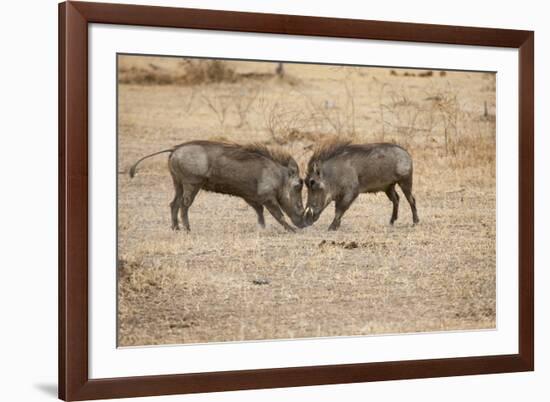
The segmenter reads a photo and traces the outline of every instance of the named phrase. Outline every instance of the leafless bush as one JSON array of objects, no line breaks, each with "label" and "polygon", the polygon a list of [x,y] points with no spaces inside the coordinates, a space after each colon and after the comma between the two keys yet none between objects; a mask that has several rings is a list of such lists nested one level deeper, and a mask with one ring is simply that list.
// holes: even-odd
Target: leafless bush
[{"label": "leafless bush", "polygon": [[119,83],[127,84],[148,85],[196,85],[226,82],[235,82],[239,79],[239,75],[223,60],[210,59],[206,60],[198,59],[183,59],[180,63],[178,69],[165,69],[152,63],[142,67],[133,66],[129,68],[119,67]]},{"label": "leafless bush", "polygon": [[273,141],[278,144],[285,144],[292,141],[292,138],[309,126],[311,118],[301,110],[280,100],[270,103],[263,96],[259,100],[259,105],[262,115],[264,126]]},{"label": "leafless bush", "polygon": [[477,154],[479,158],[493,158],[494,152],[494,115],[489,113],[485,103],[481,103],[479,110],[465,110],[460,103],[458,92],[451,87],[443,88],[430,88],[424,91],[424,97],[413,96],[403,89],[398,90],[386,83],[380,88],[379,101],[382,140],[396,141],[403,145],[410,147],[428,147],[432,144],[437,147],[442,144],[445,156],[458,157],[466,163]]},{"label": "leafless bush", "polygon": [[458,123],[460,112],[460,107],[456,94],[448,91],[444,91],[428,97],[427,99],[431,104],[431,112],[440,118],[443,125],[445,145],[445,153],[448,154],[451,152],[455,156],[457,151],[456,146],[456,140],[458,137]]},{"label": "leafless bush", "polygon": [[[387,96],[389,100],[385,102],[381,100],[379,104],[382,128],[382,140],[386,140],[386,127],[388,127],[392,133],[399,135],[400,141],[405,145],[409,144],[417,131],[426,130],[417,126],[419,117],[422,112],[422,107],[415,101],[410,99],[405,95],[394,90],[390,89]],[[385,89],[390,86],[386,84],[382,87],[379,98],[383,98]]]},{"label": "leafless bush", "polygon": [[133,66],[129,68],[120,67],[118,70],[118,82],[122,84],[153,85],[170,85],[179,81],[181,77],[170,72],[164,71],[158,68],[152,68],[150,64],[147,68],[142,68]]},{"label": "leafless bush", "polygon": [[187,115],[190,115],[193,111],[194,107],[196,106],[196,102],[197,94],[198,92],[194,86],[187,90],[187,91],[183,97],[182,95],[181,109],[179,109]]},{"label": "leafless bush", "polygon": [[357,135],[356,126],[356,105],[355,100],[356,92],[355,85],[349,73],[341,83],[344,89],[344,93],[339,96],[334,96],[334,94],[327,94],[327,96],[316,98],[308,94],[301,92],[302,96],[306,99],[308,108],[307,112],[316,130],[338,136],[341,138],[355,139]]},{"label": "leafless bush", "polygon": [[200,96],[202,100],[209,110],[212,111],[224,134],[226,131],[226,122],[231,102],[231,98],[227,95],[223,94],[218,94],[214,96],[210,96],[203,92]]},{"label": "leafless bush", "polygon": [[299,85],[300,81],[296,78],[279,69],[274,72],[236,72],[229,62],[223,60],[213,59],[205,59],[183,58],[175,67],[167,68],[151,63],[130,67],[120,66],[118,70],[118,81],[123,84],[146,85],[180,85],[185,86],[215,84],[218,83],[229,83],[259,81],[267,81],[277,77],[279,82],[293,86]]},{"label": "leafless bush", "polygon": [[259,95],[260,91],[259,86],[254,86],[241,90],[240,95],[235,97],[233,103],[238,119],[237,127],[241,127],[248,124],[248,115],[254,103],[257,99]]},{"label": "leafless bush", "polygon": [[184,71],[183,75],[186,84],[194,85],[210,83],[231,82],[235,82],[238,76],[232,68],[228,66],[228,64],[222,60],[210,59],[206,60],[194,59],[184,59],[181,63]]}]

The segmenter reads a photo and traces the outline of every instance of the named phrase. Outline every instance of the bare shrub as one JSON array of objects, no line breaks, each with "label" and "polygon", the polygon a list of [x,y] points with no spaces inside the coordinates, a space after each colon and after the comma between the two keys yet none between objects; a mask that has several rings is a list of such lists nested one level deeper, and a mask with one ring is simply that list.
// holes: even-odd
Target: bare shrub
[{"label": "bare shrub", "polygon": [[[460,112],[460,106],[458,102],[456,93],[453,93],[449,91],[444,91],[428,97],[427,100],[432,103],[429,112],[434,113],[438,115],[443,125],[444,138],[445,142],[445,153],[449,154],[450,151],[453,155],[456,155],[457,150],[455,146],[459,134],[458,131],[458,124]],[[430,121],[434,121],[432,117]]]},{"label": "bare shrub", "polygon": [[259,107],[261,111],[264,126],[273,142],[280,144],[285,144],[293,140],[290,139],[309,125],[311,118],[300,110],[294,107],[289,106],[288,102],[284,102],[280,100],[270,103],[262,96],[259,100]]},{"label": "bare shrub", "polygon": [[198,92],[194,86],[187,91],[189,92],[184,95],[186,96],[182,96],[182,100],[180,104],[181,105],[181,109],[179,109],[187,115],[190,115],[194,110],[196,106],[196,102],[197,94]]},{"label": "bare shrub", "polygon": [[300,80],[278,69],[274,72],[248,72],[238,73],[231,67],[231,63],[223,60],[213,59],[204,59],[184,58],[176,65],[168,68],[151,63],[128,66],[119,66],[118,71],[118,82],[122,84],[147,85],[183,85],[187,86],[212,84],[221,83],[234,83],[244,81],[267,81],[278,77],[277,82],[292,86],[296,86],[300,84]]},{"label": "bare shrub", "polygon": [[241,91],[239,95],[235,97],[233,103],[238,119],[237,127],[241,127],[248,124],[248,115],[251,109],[253,104],[259,96],[260,90],[259,86],[252,86],[254,87],[245,88]]},{"label": "bare shrub", "polygon": [[183,59],[180,63],[178,68],[168,70],[154,64],[150,63],[144,66],[120,67],[118,81],[124,84],[149,85],[199,85],[203,84],[227,82],[232,83],[238,80],[239,76],[225,61],[221,60]]},{"label": "bare shrub", "polygon": [[[417,101],[411,100],[407,96],[392,89],[388,90],[389,101],[383,102],[381,100],[379,104],[382,128],[382,140],[386,141],[386,127],[388,127],[393,135],[398,135],[402,144],[407,146],[411,143],[416,132],[426,130],[418,126],[419,117],[422,112],[422,108]],[[384,89],[390,85],[384,85],[381,90],[380,97],[384,97]]]},{"label": "bare shrub", "polygon": [[120,67],[118,70],[118,82],[122,84],[154,85],[170,85],[176,83],[179,78],[170,72],[164,71],[158,68],[153,69],[150,65],[146,68],[133,66],[129,68]]},{"label": "bare shrub", "polygon": [[433,75],[433,71],[429,70],[427,71],[418,73],[418,77],[424,77],[422,78],[428,77],[432,77]]},{"label": "bare shrub", "polygon": [[342,86],[344,90],[342,94],[327,94],[321,97],[313,97],[312,95],[300,92],[307,102],[308,112],[313,123],[315,130],[327,133],[351,140],[356,139],[357,135],[356,126],[356,104],[355,100],[356,94],[356,90],[354,82],[351,76],[352,70],[341,82]]},{"label": "bare shrub", "polygon": [[382,85],[379,96],[379,103],[382,140],[396,142],[411,149],[423,152],[430,148],[435,150],[442,149],[443,155],[453,158],[453,166],[465,167],[488,163],[494,160],[495,128],[494,115],[488,112],[488,107],[485,102],[480,104],[479,112],[475,110],[467,110],[462,107],[458,92],[450,86],[437,88],[431,87],[424,91],[423,97],[401,88],[397,89],[387,83]]},{"label": "bare shrub", "polygon": [[224,135],[226,131],[226,123],[231,102],[230,96],[223,94],[217,94],[213,96],[209,96],[206,92],[202,92],[200,96],[202,100],[207,107],[214,115]]},{"label": "bare shrub", "polygon": [[222,60],[216,60],[184,59],[181,63],[184,71],[183,75],[185,83],[189,85],[195,85],[211,83],[232,82],[236,82],[238,77],[234,70],[225,62]]}]

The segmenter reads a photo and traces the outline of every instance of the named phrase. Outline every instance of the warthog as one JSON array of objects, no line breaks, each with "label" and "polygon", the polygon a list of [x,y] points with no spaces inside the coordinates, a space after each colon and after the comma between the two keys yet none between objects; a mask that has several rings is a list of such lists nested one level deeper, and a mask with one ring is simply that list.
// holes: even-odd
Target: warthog
[{"label": "warthog", "polygon": [[173,180],[175,195],[170,205],[172,226],[173,230],[179,230],[178,213],[181,209],[181,218],[186,231],[190,230],[188,211],[200,189],[218,193],[241,197],[256,211],[259,225],[265,228],[264,206],[286,230],[294,232],[294,228],[287,223],[282,210],[286,213],[297,227],[304,227],[304,210],[302,202],[302,191],[303,181],[300,177],[298,165],[290,155],[282,151],[271,150],[264,146],[255,144],[247,145],[206,141],[191,141],[169,149],[150,154],[138,160],[130,169],[130,176],[134,177],[137,165],[146,158],[163,153],[169,153],[169,169]]},{"label": "warthog", "polygon": [[413,165],[411,157],[405,149],[397,145],[388,143],[368,144],[352,144],[348,142],[337,142],[321,145],[315,152],[309,160],[305,182],[308,189],[308,196],[305,217],[306,224],[311,225],[317,220],[322,212],[331,202],[335,200],[335,216],[328,230],[337,230],[340,225],[342,216],[360,193],[372,193],[384,191],[393,204],[393,210],[390,221],[392,225],[398,216],[399,197],[394,186],[398,183],[410,205],[414,224],[419,222],[415,199],[412,194],[413,174]]}]

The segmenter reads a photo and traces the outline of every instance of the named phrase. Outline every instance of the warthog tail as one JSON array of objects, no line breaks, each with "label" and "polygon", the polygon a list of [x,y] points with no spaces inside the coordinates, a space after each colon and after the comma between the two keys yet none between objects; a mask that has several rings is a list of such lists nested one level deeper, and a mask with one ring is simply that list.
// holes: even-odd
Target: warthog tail
[{"label": "warthog tail", "polygon": [[170,148],[172,149],[168,149],[156,152],[143,157],[140,159],[130,168],[129,173],[130,177],[132,178],[135,176],[137,165],[144,160],[153,156],[164,153],[170,152],[170,153],[174,151],[174,148]]}]

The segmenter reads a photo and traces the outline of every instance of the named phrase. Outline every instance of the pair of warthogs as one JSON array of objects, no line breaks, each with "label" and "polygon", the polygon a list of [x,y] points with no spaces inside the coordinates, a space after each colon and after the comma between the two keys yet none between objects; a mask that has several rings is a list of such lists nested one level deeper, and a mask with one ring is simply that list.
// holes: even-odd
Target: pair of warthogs
[{"label": "pair of warthogs", "polygon": [[[413,174],[412,160],[408,152],[398,145],[386,143],[370,144],[353,144],[349,142],[332,142],[319,146],[309,160],[305,179],[301,179],[298,165],[292,156],[285,152],[256,144],[246,145],[207,141],[191,141],[169,149],[153,153],[138,160],[130,169],[130,176],[134,177],[137,165],[145,159],[163,153],[169,153],[169,168],[173,181],[176,196],[170,204],[172,229],[179,230],[178,212],[180,212],[185,230],[190,230],[188,211],[200,189],[241,197],[256,211],[259,225],[265,227],[264,208],[287,230],[293,232],[294,228],[286,221],[283,212],[288,216],[296,227],[301,228],[312,225],[331,202],[335,201],[335,216],[328,230],[338,230],[343,215],[360,193],[385,192],[393,204],[393,208],[390,223],[394,223],[398,215],[399,197],[395,188],[396,183],[400,186],[412,210],[413,224],[419,223],[415,199],[412,194]],[[307,205],[304,210],[302,199],[302,188],[305,180],[307,188]]]}]

